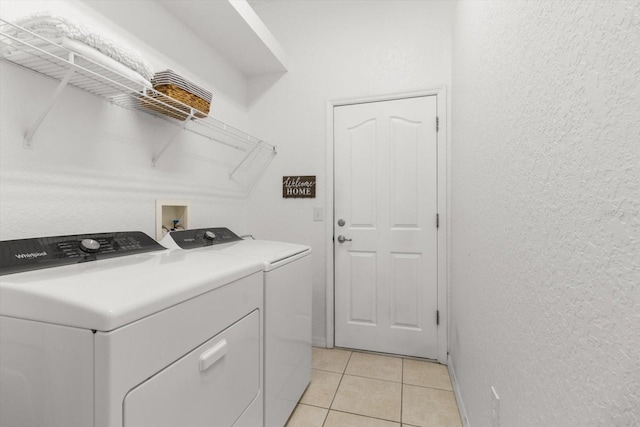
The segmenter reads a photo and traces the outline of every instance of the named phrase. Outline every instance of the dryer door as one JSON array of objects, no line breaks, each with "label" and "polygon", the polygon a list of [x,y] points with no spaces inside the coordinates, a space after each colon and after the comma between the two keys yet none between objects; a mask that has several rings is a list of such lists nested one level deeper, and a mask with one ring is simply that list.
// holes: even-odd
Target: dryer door
[{"label": "dryer door", "polygon": [[251,404],[260,405],[262,397],[260,390],[260,312],[255,310],[205,343],[181,358],[129,392],[124,401],[124,427],[136,427],[217,426],[226,427],[234,424]]}]

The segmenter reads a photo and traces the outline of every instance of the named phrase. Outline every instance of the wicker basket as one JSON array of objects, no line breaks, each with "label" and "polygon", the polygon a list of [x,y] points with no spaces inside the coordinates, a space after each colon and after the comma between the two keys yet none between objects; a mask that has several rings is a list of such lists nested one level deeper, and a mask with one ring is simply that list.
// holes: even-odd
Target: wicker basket
[{"label": "wicker basket", "polygon": [[[193,117],[202,118],[206,117],[210,110],[210,103],[203,99],[172,84],[154,86],[155,90],[167,96],[162,96],[152,92],[147,93],[148,98],[142,98],[141,103],[144,107],[156,112],[179,120],[184,121],[188,118],[191,112],[190,107],[198,110]],[[166,105],[173,107],[169,109]],[[155,99],[161,102],[154,102]],[[173,100],[180,101],[175,103]]]}]

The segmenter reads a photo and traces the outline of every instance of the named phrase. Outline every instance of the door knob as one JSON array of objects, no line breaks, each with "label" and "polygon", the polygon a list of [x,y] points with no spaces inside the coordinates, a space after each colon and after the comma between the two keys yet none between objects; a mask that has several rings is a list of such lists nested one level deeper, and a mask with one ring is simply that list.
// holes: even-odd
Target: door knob
[{"label": "door knob", "polygon": [[346,241],[352,241],[352,239],[348,239],[344,236],[343,235],[339,235],[337,238],[338,242],[340,243],[344,243]]}]

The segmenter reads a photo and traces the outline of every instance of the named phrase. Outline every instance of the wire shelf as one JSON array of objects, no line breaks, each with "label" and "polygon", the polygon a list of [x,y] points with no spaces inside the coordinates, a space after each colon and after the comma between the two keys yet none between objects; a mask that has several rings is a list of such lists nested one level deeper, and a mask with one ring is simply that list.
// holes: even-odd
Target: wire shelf
[{"label": "wire shelf", "polygon": [[[68,84],[103,98],[114,104],[130,110],[140,111],[162,119],[183,129],[219,143],[249,153],[230,174],[231,176],[255,149],[264,149],[276,154],[276,147],[266,142],[151,88],[136,79],[107,67],[87,57],[77,53],[12,23],[0,19],[0,57],[4,60],[35,71],[60,81],[58,88],[42,114],[37,118],[25,137],[25,146],[30,146],[30,141],[61,91]],[[153,164],[157,161],[174,139],[173,137],[154,157]]]}]

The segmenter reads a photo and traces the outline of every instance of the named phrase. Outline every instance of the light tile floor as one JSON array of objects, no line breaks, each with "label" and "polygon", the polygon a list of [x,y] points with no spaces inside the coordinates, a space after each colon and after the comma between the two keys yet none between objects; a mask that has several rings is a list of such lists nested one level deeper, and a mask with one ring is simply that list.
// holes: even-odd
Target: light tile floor
[{"label": "light tile floor", "polygon": [[313,368],[311,382],[285,427],[461,427],[460,417],[446,366],[422,360],[373,354],[339,349],[326,349],[313,347]]}]

